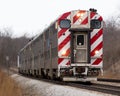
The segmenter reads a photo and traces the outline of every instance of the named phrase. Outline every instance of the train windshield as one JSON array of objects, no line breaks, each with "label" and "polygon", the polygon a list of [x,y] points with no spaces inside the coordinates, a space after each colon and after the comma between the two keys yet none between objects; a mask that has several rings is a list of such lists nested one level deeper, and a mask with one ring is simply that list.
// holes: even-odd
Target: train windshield
[{"label": "train windshield", "polygon": [[91,20],[91,28],[96,29],[102,28],[101,27],[101,21],[97,20]]}]

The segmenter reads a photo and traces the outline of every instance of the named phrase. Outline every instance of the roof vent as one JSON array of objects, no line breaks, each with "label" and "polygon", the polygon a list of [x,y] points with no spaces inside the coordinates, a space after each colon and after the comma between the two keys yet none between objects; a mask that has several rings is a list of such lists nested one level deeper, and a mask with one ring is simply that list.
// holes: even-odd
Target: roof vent
[{"label": "roof vent", "polygon": [[89,11],[97,13],[96,12],[98,11],[96,9],[92,8],[90,8]]}]

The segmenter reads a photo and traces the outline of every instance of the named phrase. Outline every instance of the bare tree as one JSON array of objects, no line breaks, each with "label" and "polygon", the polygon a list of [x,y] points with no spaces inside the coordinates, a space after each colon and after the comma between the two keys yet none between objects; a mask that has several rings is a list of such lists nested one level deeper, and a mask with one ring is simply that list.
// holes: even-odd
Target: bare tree
[{"label": "bare tree", "polygon": [[110,18],[110,19],[106,21],[106,25],[104,29],[104,68],[106,69],[110,69],[111,66],[111,71],[113,72],[117,72],[116,67],[117,66],[119,67],[120,66],[119,63],[116,63],[120,61],[120,43],[119,45],[120,37],[120,27],[119,29],[120,22],[117,21],[119,21],[119,17],[113,18],[114,17]]},{"label": "bare tree", "polygon": [[16,66],[17,64],[17,55],[19,51],[29,40],[30,39],[24,36],[17,38],[12,38],[12,30],[11,32],[10,28],[5,29],[7,28],[3,29],[5,30],[0,31],[0,65],[4,67],[7,67],[8,62],[6,61],[6,57],[9,57],[9,66]]}]

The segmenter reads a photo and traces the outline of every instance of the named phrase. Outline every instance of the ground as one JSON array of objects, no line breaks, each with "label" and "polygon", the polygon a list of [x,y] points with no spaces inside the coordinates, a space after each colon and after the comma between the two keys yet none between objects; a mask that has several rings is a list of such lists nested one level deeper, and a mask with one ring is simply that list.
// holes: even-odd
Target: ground
[{"label": "ground", "polygon": [[51,84],[51,83],[46,82],[42,81],[29,78],[24,77],[16,74],[14,74],[10,76],[24,89],[24,95],[27,96],[114,96],[112,95],[103,93],[94,91],[91,91],[83,89],[72,87],[64,85]]}]

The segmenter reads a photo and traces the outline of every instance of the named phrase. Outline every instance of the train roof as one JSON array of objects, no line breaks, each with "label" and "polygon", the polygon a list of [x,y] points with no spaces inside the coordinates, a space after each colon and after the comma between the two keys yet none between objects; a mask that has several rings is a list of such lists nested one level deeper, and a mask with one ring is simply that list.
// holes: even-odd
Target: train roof
[{"label": "train roof", "polygon": [[30,40],[22,49],[19,49],[21,50],[17,53],[19,54],[21,52],[31,44],[33,43],[31,42],[33,42],[42,35],[45,31],[49,29],[49,27],[53,25],[57,20],[55,20],[55,21],[50,24],[50,25],[37,35]]},{"label": "train roof", "polygon": [[[41,34],[43,34],[45,31],[48,30],[50,26],[52,26],[56,21],[60,19],[60,16],[39,34],[34,37],[34,36],[32,40],[31,40],[19,51],[19,53],[21,52],[26,48],[33,42],[42,35]],[[90,8],[89,10],[84,10],[84,11],[91,11],[97,13],[97,10],[92,8]],[[72,11],[69,11],[69,12],[78,11],[78,10],[72,10]],[[68,12],[66,12],[60,15],[66,14],[65,13],[68,13]],[[80,10],[80,9],[79,9]]]}]

